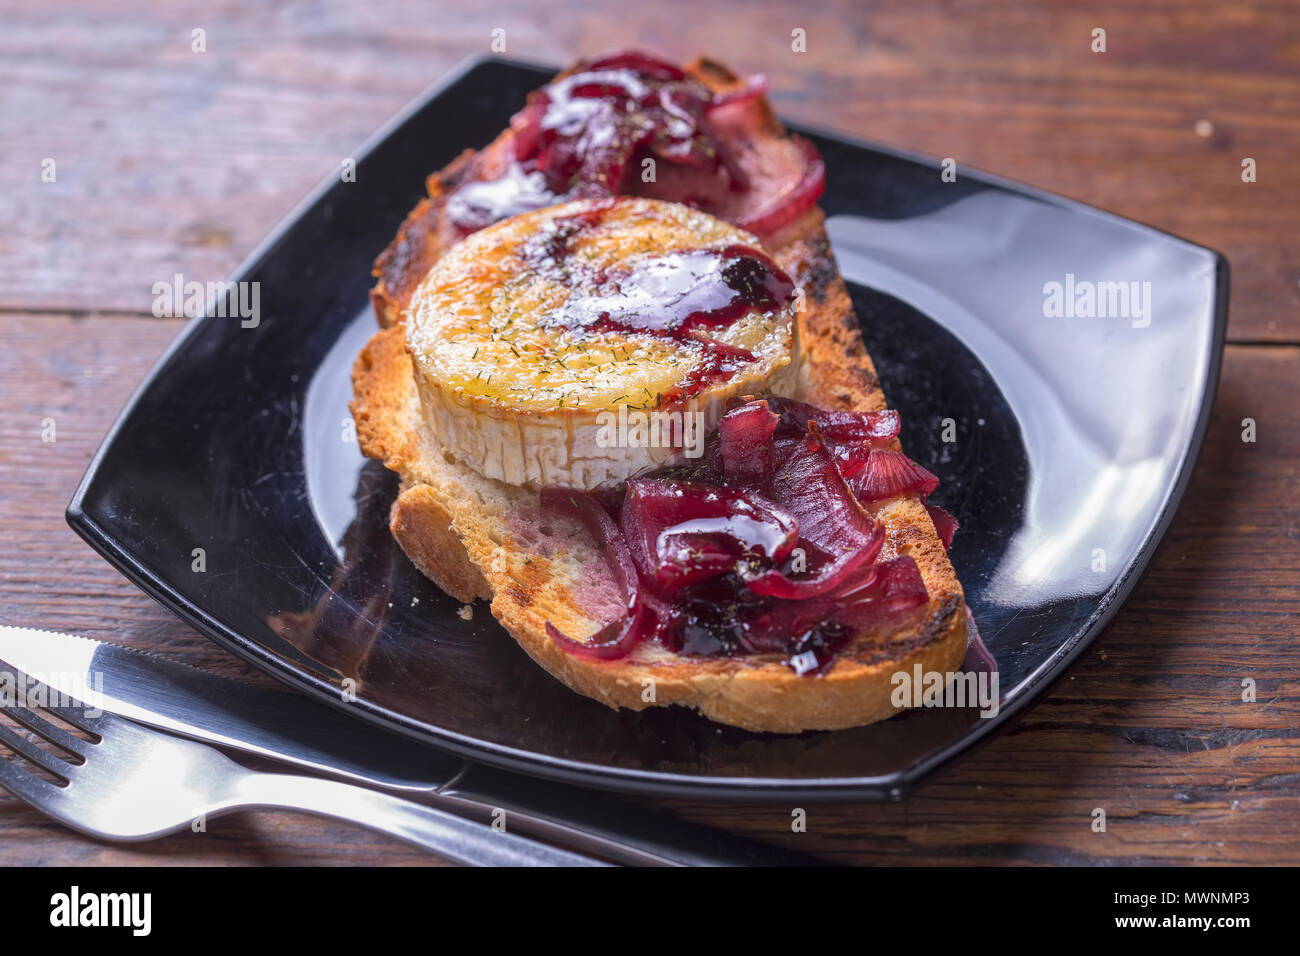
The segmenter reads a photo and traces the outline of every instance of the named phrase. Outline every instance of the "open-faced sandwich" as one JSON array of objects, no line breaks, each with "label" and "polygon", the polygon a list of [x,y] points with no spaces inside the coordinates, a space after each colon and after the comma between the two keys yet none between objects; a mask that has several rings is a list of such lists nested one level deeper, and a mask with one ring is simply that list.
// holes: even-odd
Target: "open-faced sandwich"
[{"label": "open-faced sandwich", "polygon": [[762,79],[743,80],[706,59],[681,69],[642,53],[621,52],[578,64],[535,93],[496,140],[429,177],[428,192],[376,263],[373,301],[381,326],[355,363],[353,411],[363,451],[402,476],[390,527],[418,569],[460,601],[482,600],[531,658],[571,688],[615,708],[684,704],[717,721],[754,730],[785,732],[855,726],[893,715],[892,676],[899,671],[954,672],[966,652],[964,595],[945,552],[957,522],[925,501],[939,481],[901,452],[899,415],[888,409],[823,230],[824,164],[810,143],[783,130],[767,103]]}]

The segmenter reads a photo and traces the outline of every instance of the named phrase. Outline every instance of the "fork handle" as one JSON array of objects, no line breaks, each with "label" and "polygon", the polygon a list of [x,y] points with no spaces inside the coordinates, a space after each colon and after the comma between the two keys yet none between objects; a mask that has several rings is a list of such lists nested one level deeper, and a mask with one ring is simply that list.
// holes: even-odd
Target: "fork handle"
[{"label": "fork handle", "polygon": [[227,810],[266,808],[305,812],[346,821],[387,834],[459,864],[473,866],[537,866],[564,867],[609,865],[593,858],[482,825],[450,813],[387,794],[332,780],[295,775],[251,772],[240,777],[234,786],[234,800],[226,806]]}]

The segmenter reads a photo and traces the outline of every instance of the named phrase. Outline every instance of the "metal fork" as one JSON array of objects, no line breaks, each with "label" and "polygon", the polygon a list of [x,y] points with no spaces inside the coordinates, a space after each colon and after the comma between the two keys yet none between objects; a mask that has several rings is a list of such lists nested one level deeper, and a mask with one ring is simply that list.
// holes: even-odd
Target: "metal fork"
[{"label": "metal fork", "polygon": [[[22,759],[0,755],[0,785],[53,819],[87,835],[112,841],[144,841],[192,828],[197,821],[247,809],[277,809],[303,812],[347,821],[387,834],[461,864],[484,866],[602,866],[597,860],[479,824],[433,808],[336,780],[249,770],[207,745],[150,729],[102,711],[93,717],[84,703],[50,689],[0,662],[0,673],[15,678],[16,702],[2,708],[13,720],[68,754],[66,758],[39,746],[9,726],[0,722],[0,743]],[[94,738],[87,741],[37,714],[40,708]],[[34,773],[29,763],[59,779],[58,784]]]}]

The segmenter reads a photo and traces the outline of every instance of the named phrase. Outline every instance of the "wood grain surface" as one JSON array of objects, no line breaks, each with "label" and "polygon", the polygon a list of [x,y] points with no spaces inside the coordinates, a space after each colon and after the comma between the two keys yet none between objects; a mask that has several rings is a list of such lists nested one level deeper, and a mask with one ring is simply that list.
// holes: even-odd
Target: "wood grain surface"
[{"label": "wood grain surface", "polygon": [[[225,276],[272,226],[395,111],[463,57],[487,52],[492,29],[504,28],[509,56],[560,64],[581,53],[634,42],[682,59],[703,51],[740,69],[768,73],[779,109],[789,118],[923,151],[1069,195],[1222,250],[1232,263],[1230,340],[1209,434],[1185,502],[1152,570],[1110,628],[1050,693],[994,740],[937,774],[901,805],[809,806],[807,833],[790,833],[790,808],[663,803],[667,811],[846,863],[1300,863],[1300,434],[1295,391],[1300,380],[1300,191],[1287,160],[1300,153],[1300,10],[1294,2],[1089,4],[1002,2],[666,3],[610,7],[590,2],[416,6],[389,0],[220,6],[145,1],[126,7],[82,0],[43,6],[0,0],[0,383],[0,620],[159,649],[220,673],[270,683],[174,619],[94,555],[63,523],[63,508],[115,414],[180,324],[149,316],[152,283],[179,273],[210,280]],[[430,864],[431,857],[347,825],[282,814],[242,815],[139,848],[103,845],[71,834],[8,796],[0,796],[0,859],[7,863]],[[1090,52],[1092,28],[1107,30],[1107,52]],[[1241,182],[1242,158],[1256,159],[1258,182]],[[1257,702],[1241,702],[1242,678],[1257,681]],[[1243,443],[1241,420],[1255,418],[1259,440]],[[807,31],[807,53],[790,51],[793,29]],[[205,29],[207,53],[191,52],[192,29]],[[1107,810],[1107,832],[1091,831],[1094,807]],[[57,181],[41,182],[43,159],[56,160]],[[45,418],[56,420],[57,442],[41,441]]]}]

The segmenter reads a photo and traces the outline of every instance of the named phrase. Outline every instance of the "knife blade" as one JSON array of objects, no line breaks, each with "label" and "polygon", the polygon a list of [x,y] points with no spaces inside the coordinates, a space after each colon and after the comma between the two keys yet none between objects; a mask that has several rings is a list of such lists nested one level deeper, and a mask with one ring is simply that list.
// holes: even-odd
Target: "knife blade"
[{"label": "knife blade", "polygon": [[7,664],[88,705],[172,733],[399,794],[490,822],[502,810],[510,827],[632,865],[811,865],[817,860],[601,797],[590,792],[472,763],[377,728],[298,694],[268,689],[226,678],[150,653],[64,633],[0,625],[0,664]]}]

